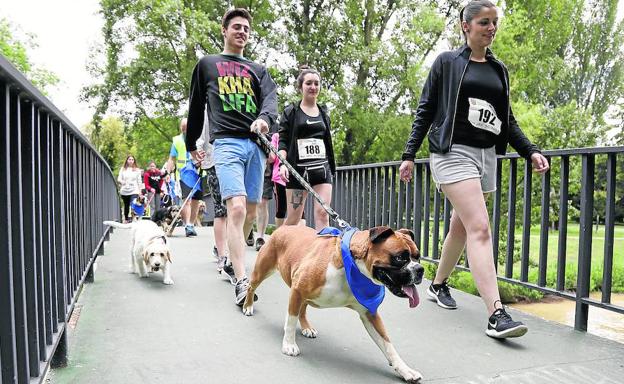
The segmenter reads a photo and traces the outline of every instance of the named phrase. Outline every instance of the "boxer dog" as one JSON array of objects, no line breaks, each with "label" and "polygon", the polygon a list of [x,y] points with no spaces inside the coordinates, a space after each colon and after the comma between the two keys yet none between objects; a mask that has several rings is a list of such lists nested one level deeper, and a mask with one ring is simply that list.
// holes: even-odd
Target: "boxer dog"
[{"label": "boxer dog", "polygon": [[[298,226],[283,226],[274,232],[269,241],[260,249],[251,278],[250,284],[242,310],[246,316],[253,315],[254,294],[259,284],[277,270],[290,288],[290,296],[281,352],[290,356],[298,356],[300,352],[295,340],[296,324],[299,319],[302,335],[314,339],[318,333],[306,319],[306,309],[308,305],[318,308],[345,307],[357,311],[366,330],[399,376],[409,383],[418,383],[422,377],[419,372],[409,367],[400,357],[389,339],[379,313],[373,313],[356,299],[347,281],[341,250],[341,237],[319,236],[314,229]],[[359,272],[377,286],[384,286],[396,296],[409,298],[410,307],[418,306],[419,300],[415,285],[421,282],[424,269],[418,262],[420,255],[412,232],[406,229],[394,230],[383,226],[355,232],[348,247]]]}]

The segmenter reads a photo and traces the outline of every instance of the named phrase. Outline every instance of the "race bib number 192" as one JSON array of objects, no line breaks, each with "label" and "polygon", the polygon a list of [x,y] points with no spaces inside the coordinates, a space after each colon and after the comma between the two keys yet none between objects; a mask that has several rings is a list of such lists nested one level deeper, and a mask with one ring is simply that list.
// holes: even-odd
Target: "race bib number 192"
[{"label": "race bib number 192", "polygon": [[474,127],[491,132],[497,135],[500,134],[501,128],[501,121],[497,116],[495,109],[491,104],[484,100],[473,98],[469,98],[469,107],[468,120]]}]

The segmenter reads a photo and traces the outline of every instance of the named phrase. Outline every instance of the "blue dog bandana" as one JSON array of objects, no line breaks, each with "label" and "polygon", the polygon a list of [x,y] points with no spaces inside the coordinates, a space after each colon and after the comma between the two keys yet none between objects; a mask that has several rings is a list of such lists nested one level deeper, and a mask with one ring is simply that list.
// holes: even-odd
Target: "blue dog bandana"
[{"label": "blue dog bandana", "polygon": [[138,216],[143,216],[145,212],[145,206],[137,202],[137,199],[133,199],[131,203],[131,208],[135,213]]},{"label": "blue dog bandana", "polygon": [[357,230],[357,228],[347,228],[344,233],[333,227],[326,227],[317,234],[324,236],[341,236],[341,252],[347,281],[352,292],[357,301],[367,309],[372,315],[376,314],[377,309],[382,302],[385,296],[385,288],[372,282],[368,277],[360,272],[351,254],[350,247],[350,243],[353,235]]}]

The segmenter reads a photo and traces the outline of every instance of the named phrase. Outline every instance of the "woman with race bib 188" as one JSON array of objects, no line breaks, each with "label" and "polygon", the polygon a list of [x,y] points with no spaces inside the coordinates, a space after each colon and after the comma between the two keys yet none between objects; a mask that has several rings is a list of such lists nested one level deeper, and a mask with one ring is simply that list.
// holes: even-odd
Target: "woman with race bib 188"
[{"label": "woman with race bib 188", "polygon": [[[303,66],[297,79],[297,86],[302,95],[302,100],[287,106],[281,116],[279,128],[279,151],[296,170],[312,187],[327,205],[331,204],[333,174],[335,174],[335,166],[334,155],[330,130],[330,120],[326,107],[317,104],[321,83],[320,75],[316,70]],[[281,178],[287,182],[286,188],[287,202],[287,215],[284,225],[297,225],[301,220],[308,192],[304,188],[289,172],[285,165],[281,163],[279,171]],[[314,214],[315,228],[319,230],[329,225],[329,215],[316,200],[314,206]]]},{"label": "woman with race bib 188", "polygon": [[504,154],[509,143],[523,158],[531,161],[534,171],[544,174],[549,168],[548,161],[523,133],[516,122],[510,106],[508,71],[504,64],[495,57],[489,47],[494,39],[499,21],[496,6],[488,0],[476,0],[468,3],[460,13],[460,21],[465,43],[461,48],[440,54],[433,64],[423,89],[410,136],[407,142],[400,169],[401,180],[408,181],[412,178],[415,155],[428,132],[431,172],[438,188],[442,190],[453,206],[450,228],[443,244],[441,258],[435,278],[427,292],[442,308],[455,309],[456,303],[449,291],[447,281],[465,246],[472,275],[489,317],[485,334],[495,338],[520,337],[529,330],[522,322],[514,321],[501,304],[493,258],[493,247],[486,204],[487,195],[496,189],[497,154]]}]

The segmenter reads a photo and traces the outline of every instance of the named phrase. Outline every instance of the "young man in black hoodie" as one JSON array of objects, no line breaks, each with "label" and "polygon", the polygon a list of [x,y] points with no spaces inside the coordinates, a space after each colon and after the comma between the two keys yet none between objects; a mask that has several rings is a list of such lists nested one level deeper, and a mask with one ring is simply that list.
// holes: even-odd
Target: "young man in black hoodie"
[{"label": "young man in black hoodie", "polygon": [[247,10],[238,8],[227,11],[222,20],[222,33],[224,37],[224,48],[221,54],[203,56],[197,64],[192,75],[186,141],[187,148],[195,162],[202,161],[204,153],[196,148],[196,140],[200,136],[204,121],[204,107],[207,112],[210,131],[210,139],[214,146],[214,159],[222,197],[226,202],[228,222],[227,236],[229,250],[236,282],[235,290],[236,304],[242,305],[249,285],[244,263],[245,239],[250,231],[256,212],[256,206],[262,196],[264,167],[266,162],[266,155],[257,143],[257,135],[267,133],[277,117],[277,103],[276,86],[265,67],[244,58],[243,52],[250,35],[252,18]]}]

